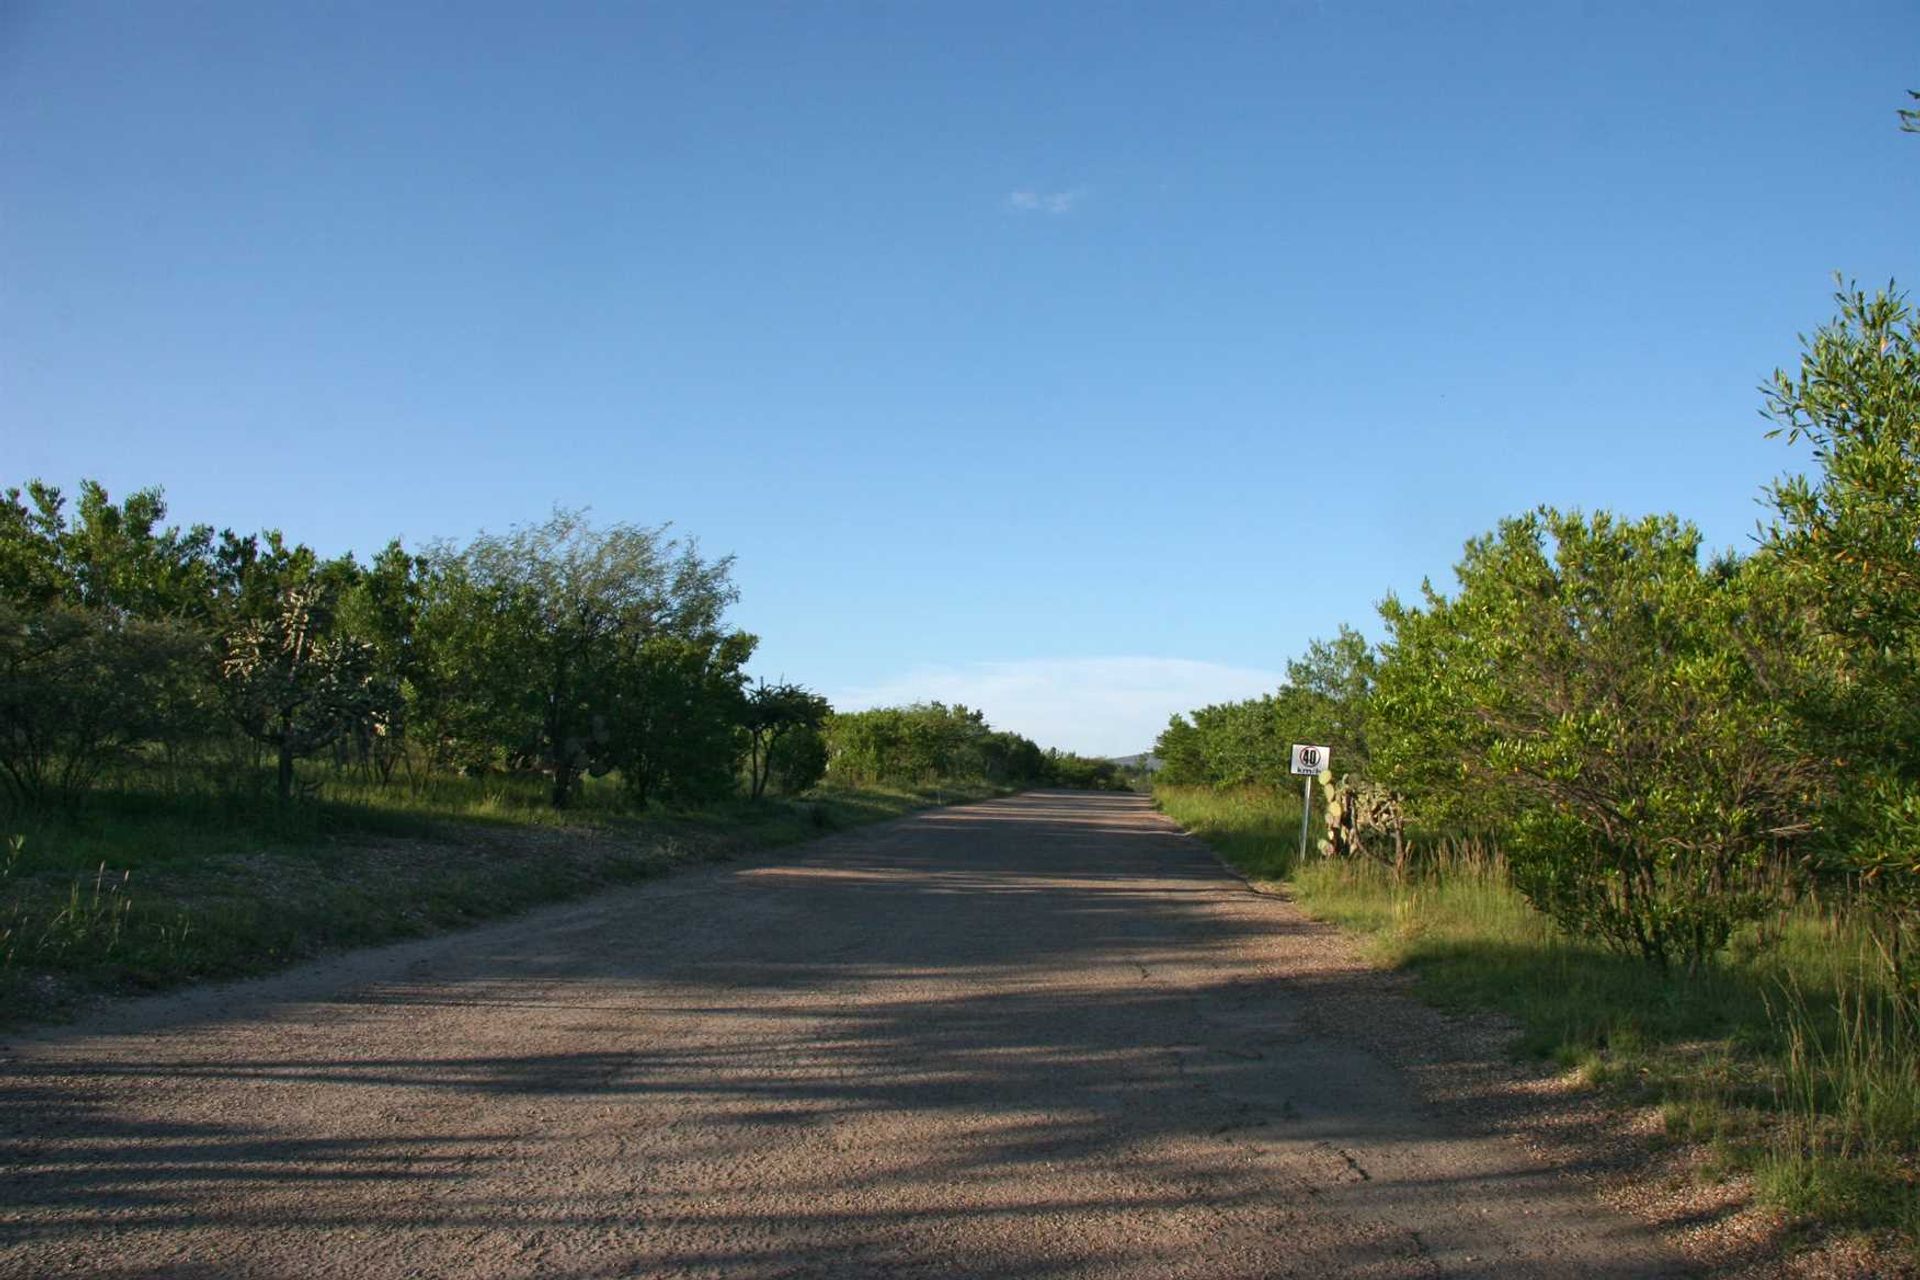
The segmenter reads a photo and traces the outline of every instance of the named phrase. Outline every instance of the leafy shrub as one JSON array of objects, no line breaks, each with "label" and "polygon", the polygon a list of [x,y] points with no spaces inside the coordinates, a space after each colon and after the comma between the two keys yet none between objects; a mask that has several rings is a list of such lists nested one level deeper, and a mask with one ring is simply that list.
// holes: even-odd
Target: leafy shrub
[{"label": "leafy shrub", "polygon": [[1517,888],[1569,933],[1588,934],[1657,964],[1697,964],[1723,947],[1736,924],[1760,915],[1770,902],[1759,879],[1768,857],[1782,841],[1805,830],[1804,815],[1818,771],[1792,747],[1790,719],[1764,682],[1750,652],[1778,640],[1764,574],[1727,564],[1702,569],[1697,531],[1670,516],[1627,521],[1542,508],[1468,544],[1453,599],[1427,588],[1421,608],[1390,600],[1383,609],[1393,636],[1381,672],[1380,716],[1424,733],[1423,755],[1452,759],[1466,785],[1492,789],[1511,809],[1508,852]]},{"label": "leafy shrub", "polygon": [[1865,890],[1879,920],[1887,958],[1911,995],[1920,999],[1920,315],[1892,288],[1870,296],[1856,289],[1837,293],[1838,316],[1806,342],[1797,372],[1776,371],[1767,390],[1769,416],[1789,439],[1810,444],[1820,474],[1781,481],[1769,493],[1780,516],[1767,548],[1799,593],[1816,610],[1824,646],[1820,662],[1803,669],[1793,699],[1810,737],[1845,767],[1826,812],[1816,865]]}]

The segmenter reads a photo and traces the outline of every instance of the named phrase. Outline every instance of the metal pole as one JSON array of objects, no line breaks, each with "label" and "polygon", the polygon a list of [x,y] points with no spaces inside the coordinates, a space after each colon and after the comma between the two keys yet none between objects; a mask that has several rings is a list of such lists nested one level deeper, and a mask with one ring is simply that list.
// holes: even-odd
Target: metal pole
[{"label": "metal pole", "polygon": [[1299,860],[1303,865],[1307,855],[1310,809],[1311,805],[1311,790],[1314,778],[1310,775],[1303,779],[1303,809]]}]

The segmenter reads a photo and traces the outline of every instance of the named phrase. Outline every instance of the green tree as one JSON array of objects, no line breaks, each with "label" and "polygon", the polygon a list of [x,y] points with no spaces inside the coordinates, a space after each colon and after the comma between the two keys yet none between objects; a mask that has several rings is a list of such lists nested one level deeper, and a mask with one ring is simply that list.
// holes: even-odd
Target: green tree
[{"label": "green tree", "polygon": [[381,550],[344,595],[339,612],[343,633],[367,645],[376,681],[393,694],[379,718],[370,725],[369,758],[383,783],[407,756],[409,734],[415,722],[435,723],[439,720],[438,689],[422,637],[422,620],[431,592],[431,561],[425,556],[408,553],[397,539]]},{"label": "green tree", "polygon": [[1343,624],[1332,640],[1312,640],[1304,657],[1288,662],[1286,683],[1276,698],[1275,717],[1289,748],[1296,741],[1330,746],[1336,771],[1362,776],[1370,772],[1371,746],[1369,735],[1372,695],[1377,663],[1370,646],[1359,632]]},{"label": "green tree", "polygon": [[1200,731],[1185,715],[1177,714],[1170,718],[1168,726],[1157,739],[1152,752],[1162,762],[1156,778],[1157,783],[1180,786],[1209,785],[1215,780],[1209,776]]},{"label": "green tree", "polygon": [[184,673],[192,670],[205,641],[198,632],[178,624],[117,616],[106,610],[73,608],[58,604],[31,610],[0,600],[0,790],[17,808],[76,810],[103,771],[144,744],[173,735],[190,705],[177,686]]},{"label": "green tree", "polygon": [[305,543],[289,542],[280,530],[269,529],[257,534],[237,534],[231,530],[222,530],[211,546],[212,596],[209,612],[214,627],[224,636],[230,636],[246,623],[267,623],[281,616],[288,592],[313,590],[324,594],[331,610],[354,586],[362,572],[351,556],[326,559]]},{"label": "green tree", "polygon": [[744,632],[705,631],[691,635],[662,634],[646,637],[616,669],[604,730],[606,760],[617,766],[629,795],[642,806],[657,797],[678,804],[696,804],[722,798],[733,791],[742,754],[745,677],[742,668],[754,650],[756,638]]},{"label": "green tree", "polygon": [[10,488],[0,500],[0,594],[29,608],[60,603],[70,607],[108,610],[120,616],[157,620],[204,621],[208,616],[211,593],[213,533],[205,525],[186,530],[163,526],[167,508],[159,488],[139,490],[117,505],[98,482],[82,481],[77,511],[70,520],[61,489],[35,481],[23,491]]},{"label": "green tree", "polygon": [[1156,780],[1168,784],[1225,787],[1280,784],[1289,777],[1291,745],[1306,742],[1331,746],[1337,769],[1362,775],[1370,770],[1369,719],[1377,659],[1359,632],[1344,626],[1332,640],[1313,640],[1304,656],[1288,663],[1288,678],[1276,693],[1238,702],[1211,705],[1173,719],[1154,747],[1163,764]]},{"label": "green tree", "polygon": [[992,779],[994,770],[1013,760],[980,711],[962,706],[928,702],[830,716],[827,726],[831,775],[850,784],[876,783],[909,786]]},{"label": "green tree", "polygon": [[68,600],[72,578],[63,562],[61,543],[65,529],[64,500],[58,489],[34,480],[23,490],[10,487],[0,502],[0,596],[22,607],[41,608]]},{"label": "green tree", "polygon": [[1916,932],[1920,927],[1920,331],[1914,307],[1891,286],[1872,295],[1850,288],[1837,293],[1838,316],[1805,343],[1797,371],[1777,370],[1765,389],[1773,433],[1810,446],[1818,472],[1781,481],[1770,492],[1778,517],[1768,533],[1768,549],[1815,613],[1829,659],[1798,686],[1796,703],[1814,740],[1844,768],[1819,846],[1819,866],[1852,879],[1876,896],[1886,922],[1889,957],[1908,982],[1920,985]]},{"label": "green tree", "polygon": [[1119,766],[1112,760],[1082,756],[1075,753],[1054,751],[1048,753],[1049,776],[1046,780],[1052,785],[1083,790],[1110,791],[1126,791],[1129,786]]},{"label": "green tree", "polygon": [[877,708],[854,712],[837,712],[830,717],[827,727],[831,775],[850,785],[894,781],[907,781],[903,750],[906,733],[906,714],[902,708]]},{"label": "green tree", "polygon": [[1256,699],[1206,706],[1189,713],[1186,718],[1176,717],[1155,747],[1165,763],[1161,780],[1169,783],[1221,787],[1275,784],[1287,775],[1291,726],[1284,713],[1288,708],[1283,695],[1266,695]]},{"label": "green tree", "polygon": [[811,730],[816,736],[832,709],[826,699],[799,685],[787,682],[768,684],[762,681],[745,694],[743,722],[749,741],[748,765],[751,798],[758,800],[763,796],[773,771],[773,761],[782,741],[791,733]]},{"label": "green tree", "polygon": [[[721,617],[738,595],[730,580],[731,558],[705,561],[694,546],[667,537],[665,530],[620,523],[600,530],[589,524],[582,513],[559,510],[544,524],[478,537],[464,550],[438,552],[443,588],[436,595],[437,673],[456,685],[463,708],[451,717],[468,735],[481,734],[510,756],[520,755],[551,774],[553,805],[567,807],[583,774],[604,771],[615,764],[614,702],[624,700],[628,754],[637,742],[654,742],[666,712],[639,704],[645,691],[666,697],[667,671],[684,671],[695,653],[703,664],[722,649]],[[655,637],[686,641],[692,650],[645,649]]]},{"label": "green tree", "polygon": [[768,754],[771,776],[782,792],[791,795],[804,791],[820,782],[828,771],[829,751],[823,725],[799,727],[783,735],[770,748]]},{"label": "green tree", "polygon": [[987,780],[999,785],[1019,787],[1038,785],[1050,780],[1053,766],[1047,755],[1033,740],[1011,732],[997,731],[987,735],[980,741],[979,750],[984,773]]},{"label": "green tree", "polygon": [[101,485],[85,480],[74,512],[59,489],[38,481],[0,496],[0,603],[7,605],[7,716],[0,719],[11,731],[5,749],[13,763],[12,795],[19,803],[78,805],[82,794],[116,761],[137,762],[136,748],[158,743],[170,764],[185,745],[205,739],[218,721],[211,701],[205,630],[211,598],[211,532],[203,526],[186,531],[162,525],[167,511],[159,489],[140,490],[116,505]]},{"label": "green tree", "polygon": [[[1814,763],[1795,748],[1792,721],[1750,657],[1778,623],[1765,577],[1731,562],[1701,568],[1698,532],[1669,515],[1625,522],[1602,512],[1589,518],[1542,508],[1468,544],[1452,599],[1426,588],[1423,608],[1389,601],[1383,610],[1392,636],[1381,672],[1377,716],[1420,738],[1410,790],[1417,796],[1433,765],[1449,756],[1459,782],[1495,792],[1506,805],[1509,856],[1517,887],[1563,928],[1659,963],[1696,965],[1723,947],[1734,926],[1769,905],[1757,876],[1780,843],[1804,832],[1806,809],[1820,778]],[[1397,767],[1407,758],[1389,749],[1385,761]]]}]

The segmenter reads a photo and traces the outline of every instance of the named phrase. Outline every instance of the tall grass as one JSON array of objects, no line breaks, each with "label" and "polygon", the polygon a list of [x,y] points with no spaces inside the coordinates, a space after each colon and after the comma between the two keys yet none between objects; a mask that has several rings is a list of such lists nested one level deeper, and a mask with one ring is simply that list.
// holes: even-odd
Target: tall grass
[{"label": "tall grass", "polygon": [[1740,933],[1717,961],[1696,971],[1663,971],[1557,931],[1513,889],[1497,851],[1473,842],[1429,841],[1404,877],[1382,863],[1312,859],[1295,867],[1300,803],[1294,794],[1252,788],[1228,792],[1162,787],[1155,790],[1159,806],[1252,877],[1285,880],[1305,911],[1357,931],[1378,963],[1411,971],[1422,995],[1445,1006],[1502,1011],[1519,1024],[1516,1049],[1579,1071],[1585,1078],[1662,1104],[1672,1133],[1717,1144],[1729,1164],[1753,1169],[1761,1196],[1789,1211],[1834,1224],[1920,1231],[1920,1012],[1893,982],[1872,932],[1840,903],[1788,902],[1774,917]]},{"label": "tall grass", "polygon": [[1831,1010],[1812,1004],[1796,986],[1786,984],[1776,1007],[1777,1022],[1786,1032],[1786,1062],[1777,1089],[1784,1122],[1776,1129],[1756,1165],[1757,1183],[1771,1200],[1805,1216],[1857,1225],[1894,1224],[1920,1237],[1920,1178],[1915,1177],[1916,1135],[1920,1133],[1920,1034],[1911,1000],[1899,1000],[1870,984],[1856,981],[1842,987]]},{"label": "tall grass", "polygon": [[0,857],[0,1008],[22,983],[29,970],[56,967],[84,968],[111,962],[128,932],[134,903],[128,890],[131,872],[110,873],[104,863],[96,867],[91,876],[74,876],[61,892],[22,892],[21,868],[27,841],[17,833],[7,838],[4,857]]},{"label": "tall grass", "polygon": [[1154,795],[1160,807],[1183,826],[1207,842],[1240,871],[1256,880],[1282,881],[1292,872],[1298,851],[1301,810],[1300,794],[1251,787],[1217,790],[1203,787],[1155,788]]}]

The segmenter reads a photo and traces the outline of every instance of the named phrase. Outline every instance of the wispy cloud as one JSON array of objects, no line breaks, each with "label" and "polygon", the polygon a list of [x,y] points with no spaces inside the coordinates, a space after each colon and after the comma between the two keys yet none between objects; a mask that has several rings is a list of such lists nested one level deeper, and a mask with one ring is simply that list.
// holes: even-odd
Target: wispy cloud
[{"label": "wispy cloud", "polygon": [[1029,736],[1042,745],[1102,756],[1128,754],[1149,749],[1172,715],[1212,703],[1253,697],[1277,688],[1282,678],[1278,672],[1184,659],[1132,656],[1112,656],[924,666],[865,687],[828,692],[837,709],[852,710],[930,700],[962,704],[982,710],[993,725]]},{"label": "wispy cloud", "polygon": [[1057,216],[1069,214],[1084,198],[1086,193],[1080,189],[1050,192],[1030,189],[1009,192],[1005,202],[1007,207],[1013,211],[1025,213],[1038,213]]}]

